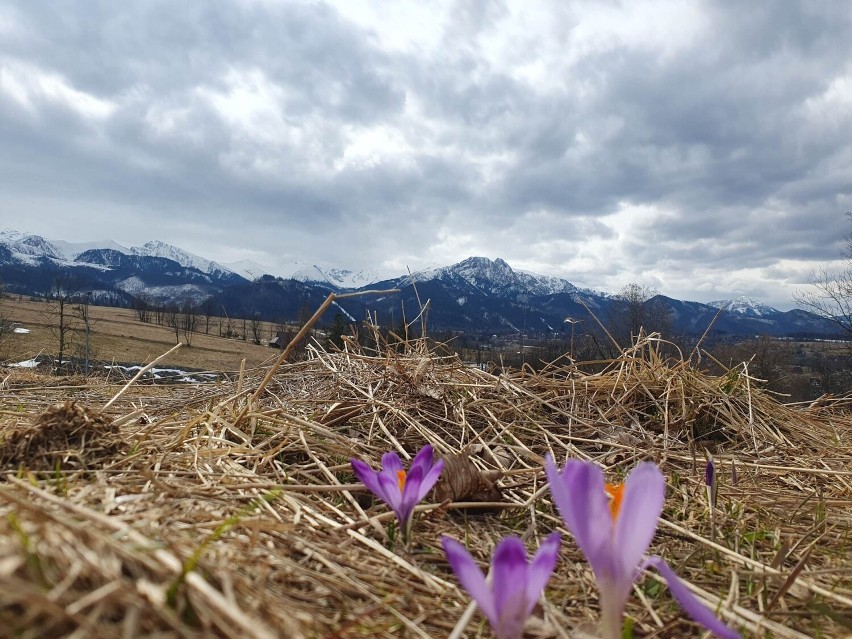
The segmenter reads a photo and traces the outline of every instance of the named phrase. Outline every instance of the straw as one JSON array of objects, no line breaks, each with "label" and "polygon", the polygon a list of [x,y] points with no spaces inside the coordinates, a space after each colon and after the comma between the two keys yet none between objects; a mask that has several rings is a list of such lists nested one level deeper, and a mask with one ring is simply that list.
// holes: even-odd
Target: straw
[{"label": "straw", "polygon": [[[699,358],[663,358],[658,335],[640,336],[613,360],[591,363],[560,359],[537,371],[483,370],[465,365],[448,346],[426,338],[391,340],[369,322],[338,351],[310,344],[304,361],[279,361],[216,384],[171,386],[117,384],[104,379],[57,380],[25,371],[4,371],[0,399],[0,599],[4,631],[20,637],[396,637],[489,636],[486,623],[454,580],[439,543],[443,534],[462,540],[483,566],[503,535],[519,534],[532,545],[556,528],[564,531],[559,565],[527,630],[532,637],[588,637],[599,612],[591,573],[553,507],[542,469],[545,454],[594,460],[616,481],[644,458],[658,462],[668,482],[666,507],[651,551],[663,555],[698,595],[749,636],[841,636],[849,632],[852,583],[849,530],[852,525],[852,418],[849,397],[809,404],[783,405],[741,366],[718,376],[700,368]],[[377,467],[383,453],[393,449],[409,459],[427,442],[448,459],[447,472],[433,494],[415,512],[411,543],[404,547],[392,530],[393,515],[358,482],[348,462],[355,456]],[[637,636],[672,637],[699,636],[660,583],[648,575],[627,607]],[[719,479],[714,541],[704,482],[703,448],[713,454]]]}]

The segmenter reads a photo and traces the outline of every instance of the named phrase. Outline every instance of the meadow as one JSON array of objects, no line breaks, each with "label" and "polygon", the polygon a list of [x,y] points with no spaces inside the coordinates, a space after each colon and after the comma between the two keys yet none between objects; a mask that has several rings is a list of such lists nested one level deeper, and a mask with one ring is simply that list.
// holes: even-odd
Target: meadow
[{"label": "meadow", "polygon": [[[176,344],[175,332],[172,328],[154,323],[140,322],[135,311],[129,309],[95,306],[90,306],[90,358],[103,363],[130,363],[144,365],[163,354]],[[212,371],[238,371],[244,358],[248,368],[262,366],[278,354],[266,345],[254,345],[249,331],[248,339],[219,337],[219,318],[212,318],[208,333],[204,333],[204,317],[199,320],[200,331],[193,333],[190,347],[184,346],[162,361],[160,365]],[[26,333],[5,332],[0,343],[0,358],[12,363],[27,360],[40,355],[56,356],[58,347],[56,328],[58,322],[50,301],[10,298],[0,299],[0,317],[30,332]],[[74,329],[71,333],[71,344],[66,354],[81,358],[85,339],[82,321],[74,318]],[[260,328],[261,337],[266,341],[275,334],[276,326],[262,321]],[[234,325],[241,330],[242,322],[237,320]]]},{"label": "meadow", "polygon": [[[480,371],[422,337],[388,343],[379,331],[363,327],[370,340],[346,339],[342,351],[309,344],[305,360],[267,360],[270,349],[223,338],[198,339],[176,352],[198,358],[172,364],[238,372],[210,384],[150,385],[109,378],[58,378],[23,369],[5,369],[0,388],[0,622],[18,637],[493,637],[448,564],[441,541],[444,535],[462,542],[485,569],[495,547],[506,535],[519,535],[530,552],[555,530],[562,533],[556,570],[525,626],[525,637],[597,637],[600,610],[594,575],[555,506],[544,470],[545,458],[591,460],[615,483],[642,461],[651,461],[664,473],[666,499],[650,552],[662,556],[712,613],[748,637],[846,637],[852,626],[852,446],[852,403],[845,397],[827,397],[807,405],[788,406],[761,389],[741,368],[710,376],[686,361],[661,358],[655,336],[645,336],[592,374],[564,357],[541,369]],[[415,510],[410,542],[404,543],[388,507],[357,480],[349,461],[355,457],[378,469],[382,454],[392,450],[408,461],[427,443],[446,461],[440,482]],[[703,637],[700,627],[683,614],[657,573],[650,571],[637,580],[627,604],[624,637]],[[174,335],[111,309],[100,323],[99,353],[115,352],[125,342],[141,341],[115,359],[148,362],[173,346]],[[41,347],[35,319],[16,307],[14,320],[35,327],[14,357],[29,357]],[[710,454],[717,472],[715,499],[707,489],[705,469]]]}]

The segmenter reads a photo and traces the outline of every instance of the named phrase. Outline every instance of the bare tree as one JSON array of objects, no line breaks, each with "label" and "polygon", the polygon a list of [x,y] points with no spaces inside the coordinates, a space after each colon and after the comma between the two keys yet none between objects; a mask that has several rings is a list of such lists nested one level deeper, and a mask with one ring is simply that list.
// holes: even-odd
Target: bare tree
[{"label": "bare tree", "polygon": [[184,341],[187,346],[191,346],[192,334],[196,331],[198,318],[195,307],[191,301],[187,301],[181,306],[180,313],[180,324],[184,337]]},{"label": "bare tree", "polygon": [[[794,295],[794,300],[801,308],[817,315],[832,322],[845,334],[852,337],[852,232],[846,238],[841,254],[843,268],[836,272],[823,267],[813,273],[811,279],[811,290],[797,291]],[[847,216],[852,223],[852,212],[847,212]]]},{"label": "bare tree", "polygon": [[56,364],[56,372],[59,373],[65,362],[65,356],[71,345],[73,333],[76,329],[76,317],[72,310],[73,303],[76,299],[75,287],[73,283],[63,279],[56,279],[48,297],[48,310],[51,328],[58,341],[58,350]]},{"label": "bare tree", "polygon": [[169,310],[165,304],[162,301],[153,303],[154,320],[159,325],[172,325],[168,322],[170,318],[169,314]]},{"label": "bare tree", "polygon": [[260,314],[257,312],[255,312],[252,317],[250,321],[250,328],[252,336],[252,340],[255,345],[260,345],[261,341],[261,325]]},{"label": "bare tree", "polygon": [[[6,316],[0,309],[0,344],[2,344],[3,338],[13,331],[11,318]],[[4,283],[0,279],[0,304],[7,296]]]},{"label": "bare tree", "polygon": [[174,330],[175,334],[176,343],[180,343],[181,319],[180,311],[178,306],[176,303],[172,303],[165,306],[164,315],[165,323]]},{"label": "bare tree", "polygon": [[143,294],[134,298],[133,303],[134,309],[136,312],[138,320],[145,323],[151,322],[152,309],[152,305],[148,297]]},{"label": "bare tree", "polygon": [[216,303],[213,297],[208,297],[204,302],[202,308],[203,313],[205,321],[205,334],[209,334],[209,331],[212,317],[214,316]]},{"label": "bare tree", "polygon": [[[233,323],[223,304],[222,308],[223,316],[220,316],[219,321],[219,333],[220,337],[233,338],[239,337],[234,327]],[[223,318],[226,323],[223,330]]]},{"label": "bare tree", "polygon": [[622,347],[629,345],[643,330],[645,334],[653,332],[658,332],[665,336],[671,331],[671,319],[669,309],[655,290],[635,283],[631,283],[622,288],[613,303],[609,316],[609,327],[612,334]]},{"label": "bare tree", "polygon": [[91,320],[90,313],[91,291],[89,291],[77,297],[77,303],[73,309],[76,313],[78,318],[83,322],[84,332],[84,342],[83,347],[84,367],[85,375],[88,375],[90,371],[90,338]]}]

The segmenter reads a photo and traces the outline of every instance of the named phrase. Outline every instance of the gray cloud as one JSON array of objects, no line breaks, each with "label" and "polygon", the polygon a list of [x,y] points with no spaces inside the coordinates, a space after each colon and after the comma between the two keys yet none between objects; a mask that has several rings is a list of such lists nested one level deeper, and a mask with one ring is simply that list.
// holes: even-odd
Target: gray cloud
[{"label": "gray cloud", "polygon": [[852,20],[847,3],[784,2],[780,5],[657,2],[603,3],[434,2],[403,5],[253,1],[121,4],[106,1],[51,6],[20,1],[0,9],[0,177],[2,225],[77,241],[107,235],[125,242],[162,239],[218,259],[249,254],[272,265],[294,258],[358,267],[456,261],[475,251],[592,286],[615,289],[632,280],[650,284],[671,295],[701,300],[748,293],[785,308],[811,268],[836,258],[852,199],[852,66],[847,52]]}]

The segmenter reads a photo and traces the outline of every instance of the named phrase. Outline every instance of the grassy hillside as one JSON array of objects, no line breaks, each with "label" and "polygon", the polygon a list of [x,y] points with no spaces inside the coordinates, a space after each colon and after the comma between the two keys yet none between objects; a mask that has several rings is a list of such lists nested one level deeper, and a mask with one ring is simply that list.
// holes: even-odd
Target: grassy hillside
[{"label": "grassy hillside", "polygon": [[[90,359],[104,363],[145,364],[166,352],[176,344],[175,332],[172,328],[139,321],[134,310],[90,306]],[[184,346],[158,365],[218,371],[239,370],[241,360],[245,358],[247,368],[256,367],[277,356],[277,352],[264,345],[254,345],[249,327],[248,340],[219,337],[219,318],[212,318],[209,335],[204,333],[204,317],[198,319],[200,331],[193,333],[190,346]],[[58,339],[56,335],[57,320],[50,301],[32,301],[7,298],[0,301],[0,316],[31,332],[27,333],[5,332],[0,341],[0,360],[17,363],[40,355],[56,356],[58,349]],[[72,343],[66,354],[82,357],[84,340],[82,320],[75,319],[71,336]],[[275,326],[268,323],[261,323],[260,333],[264,342],[274,335]],[[231,322],[242,335],[242,321],[237,319]]]}]

